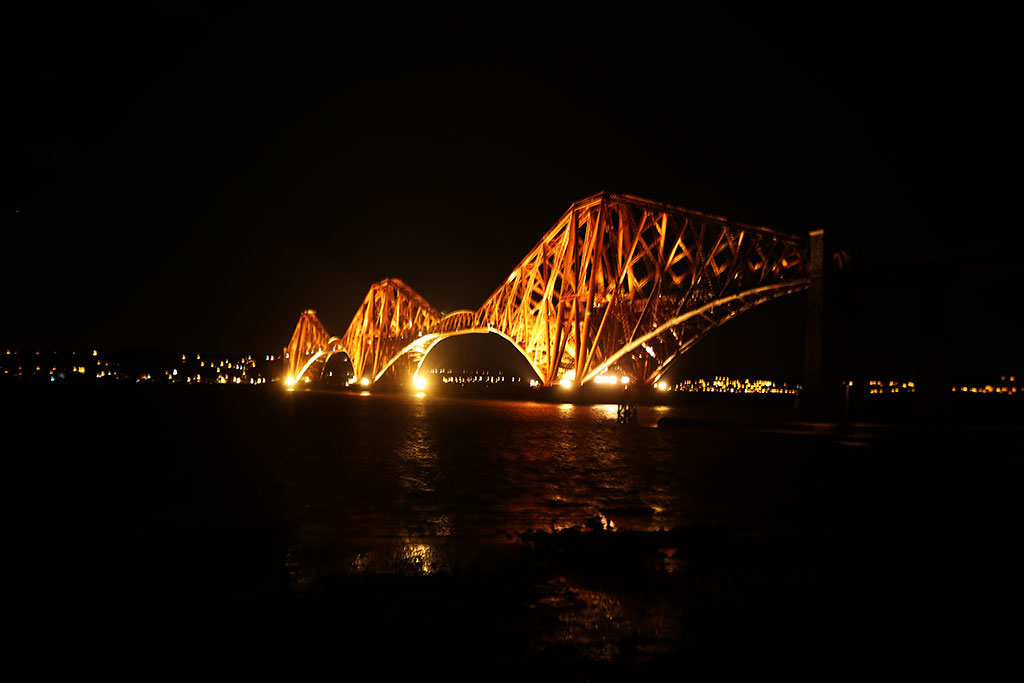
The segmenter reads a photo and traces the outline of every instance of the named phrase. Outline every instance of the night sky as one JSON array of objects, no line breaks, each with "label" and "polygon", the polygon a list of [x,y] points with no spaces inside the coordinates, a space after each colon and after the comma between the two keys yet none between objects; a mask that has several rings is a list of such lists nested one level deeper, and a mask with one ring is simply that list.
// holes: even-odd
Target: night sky
[{"label": "night sky", "polygon": [[[302,309],[314,307],[331,332],[341,334],[372,281],[400,277],[439,309],[477,308],[573,201],[601,190],[629,193],[794,233],[822,228],[853,256],[842,304],[848,359],[864,371],[915,373],[941,363],[968,372],[997,373],[1019,369],[1017,323],[1023,273],[1019,213],[1021,99],[1011,60],[1013,21],[994,13],[856,6],[845,11],[655,10],[640,3],[533,8],[524,2],[488,9],[435,4],[283,14],[273,5],[246,4],[224,12],[174,4],[132,13],[28,3],[13,12],[7,27],[8,190],[4,235],[2,343],[15,346],[129,348],[265,353],[284,346]],[[766,372],[799,362],[803,298],[800,294],[709,335],[705,358],[754,358]]]}]

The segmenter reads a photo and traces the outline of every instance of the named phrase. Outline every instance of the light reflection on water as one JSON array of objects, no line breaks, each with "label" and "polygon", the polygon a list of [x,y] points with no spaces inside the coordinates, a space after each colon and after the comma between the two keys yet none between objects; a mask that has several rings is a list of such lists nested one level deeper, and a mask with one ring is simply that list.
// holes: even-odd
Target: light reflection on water
[{"label": "light reflection on water", "polygon": [[354,573],[368,573],[408,575],[428,575],[447,569],[451,564],[443,547],[420,542],[407,542],[403,544],[391,546],[384,550],[370,550],[357,553],[351,560],[349,570]]},{"label": "light reflection on water", "polygon": [[684,521],[685,502],[672,463],[677,444],[662,431],[650,428],[669,408],[641,407],[639,424],[619,425],[615,404],[585,406],[389,395],[356,396],[345,393],[289,393],[292,437],[286,446],[291,511],[297,525],[296,548],[316,548],[320,571],[447,571],[482,545],[505,544],[524,531],[578,528],[597,518],[617,529],[649,530],[668,529]]},{"label": "light reflection on water", "polygon": [[[288,495],[285,502],[293,529],[288,565],[295,587],[315,586],[320,577],[342,574],[392,575],[413,577],[499,566],[505,557],[532,557],[532,531],[588,530],[605,534],[599,544],[621,531],[654,531],[689,525],[752,528],[769,533],[791,523],[789,497],[805,478],[791,461],[778,459],[780,444],[766,450],[762,436],[711,431],[654,429],[661,416],[685,415],[682,407],[641,407],[636,424],[618,424],[616,405],[545,404],[377,394],[361,397],[345,394],[296,392],[282,396],[287,405],[283,442],[274,449],[283,455]],[[686,602],[660,602],[659,593],[627,578],[685,580],[691,569],[685,547],[651,547],[643,557],[626,554],[621,565],[610,552],[577,555],[557,549],[543,558],[571,556],[573,564],[544,564],[527,606],[539,620],[530,645],[533,650],[559,652],[568,645],[586,659],[607,662],[640,660],[671,650],[684,635]],[[629,561],[639,563],[647,573],[619,574]],[[566,534],[567,544],[583,536]]]}]

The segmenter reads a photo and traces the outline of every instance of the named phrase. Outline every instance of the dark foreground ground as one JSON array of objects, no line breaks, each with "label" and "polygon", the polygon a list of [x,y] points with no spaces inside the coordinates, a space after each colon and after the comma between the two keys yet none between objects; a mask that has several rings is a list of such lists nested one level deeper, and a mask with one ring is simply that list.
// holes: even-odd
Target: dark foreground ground
[{"label": "dark foreground ground", "polygon": [[[813,458],[786,475],[804,485],[798,498],[779,502],[798,510],[803,522],[784,534],[754,525],[696,524],[658,532],[604,531],[601,519],[559,533],[535,531],[481,551],[471,563],[423,576],[415,568],[386,573],[321,572],[291,544],[291,521],[282,506],[277,466],[241,422],[236,429],[211,429],[202,416],[237,417],[213,393],[183,409],[158,415],[164,400],[128,393],[98,395],[92,390],[63,396],[31,391],[13,398],[5,426],[9,535],[8,623],[17,631],[11,650],[28,663],[34,679],[177,680],[646,680],[857,679],[996,678],[1018,669],[1022,591],[1021,441],[1017,431],[932,429],[849,437],[765,433],[749,442],[769,455],[816,438]],[[738,505],[744,491],[757,496],[758,472],[737,470],[741,492],[722,505]],[[688,426],[695,438],[716,438],[713,423]],[[30,437],[21,448],[12,433]]]}]

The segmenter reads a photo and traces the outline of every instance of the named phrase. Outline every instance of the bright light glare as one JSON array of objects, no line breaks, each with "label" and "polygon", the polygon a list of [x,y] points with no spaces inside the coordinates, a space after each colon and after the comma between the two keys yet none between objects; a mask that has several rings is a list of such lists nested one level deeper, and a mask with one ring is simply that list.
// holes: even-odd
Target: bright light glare
[{"label": "bright light glare", "polygon": [[370,383],[368,379],[364,377],[360,380],[360,384],[363,386],[368,386]]},{"label": "bright light glare", "polygon": [[286,379],[286,384],[288,385],[292,385],[295,383],[295,379],[293,377],[289,376]]},{"label": "bright light glare", "polygon": [[666,381],[661,381],[657,383],[657,388],[662,391],[666,391],[668,386]]},{"label": "bright light glare", "polygon": [[602,375],[604,376],[595,377],[593,382],[600,384],[614,384],[618,382],[618,377],[610,375]]},{"label": "bright light glare", "polygon": [[414,385],[417,390],[421,390],[425,389],[426,385],[426,378],[416,375],[413,381]]},{"label": "bright light glare", "polygon": [[572,386],[572,382],[568,379],[563,379],[558,383],[563,387],[568,388]]},{"label": "bright light glare", "polygon": [[630,382],[630,378],[627,376],[622,376],[620,380],[622,384],[627,384]]}]

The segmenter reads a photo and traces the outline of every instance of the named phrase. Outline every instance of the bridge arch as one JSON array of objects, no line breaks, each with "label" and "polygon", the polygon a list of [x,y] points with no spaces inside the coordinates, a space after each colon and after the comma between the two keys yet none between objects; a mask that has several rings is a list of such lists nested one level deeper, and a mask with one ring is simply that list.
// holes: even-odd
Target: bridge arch
[{"label": "bridge arch", "polygon": [[486,335],[491,334],[504,340],[510,344],[529,365],[533,372],[540,378],[540,372],[529,355],[511,338],[499,330],[491,328],[468,328],[430,334],[423,337],[409,345],[393,358],[389,362],[372,381],[376,382],[381,379],[392,366],[408,355],[415,365],[411,375],[413,379],[418,376],[421,368],[432,350],[443,341],[457,337],[473,335]]},{"label": "bridge arch", "polygon": [[348,353],[342,346],[342,339],[335,337],[330,337],[324,346],[318,348],[314,351],[310,350],[305,354],[305,358],[299,357],[300,361],[296,366],[297,370],[287,375],[286,380],[291,380],[287,383],[296,383],[302,381],[307,375],[312,367],[319,361],[325,366],[328,360],[334,355],[341,354],[348,356],[351,363],[351,357]]},{"label": "bridge arch", "polygon": [[[640,349],[652,358],[642,364],[633,364],[645,366],[647,371],[641,371],[637,379],[647,385],[655,385],[677,358],[691,348],[713,329],[722,325],[754,307],[791,293],[801,291],[807,287],[799,284],[790,284],[765,287],[727,297],[686,312],[663,323],[643,336],[622,347],[580,381],[581,385],[590,381],[617,363],[628,354]],[[675,349],[668,353],[660,355],[653,350],[657,347]]]}]

